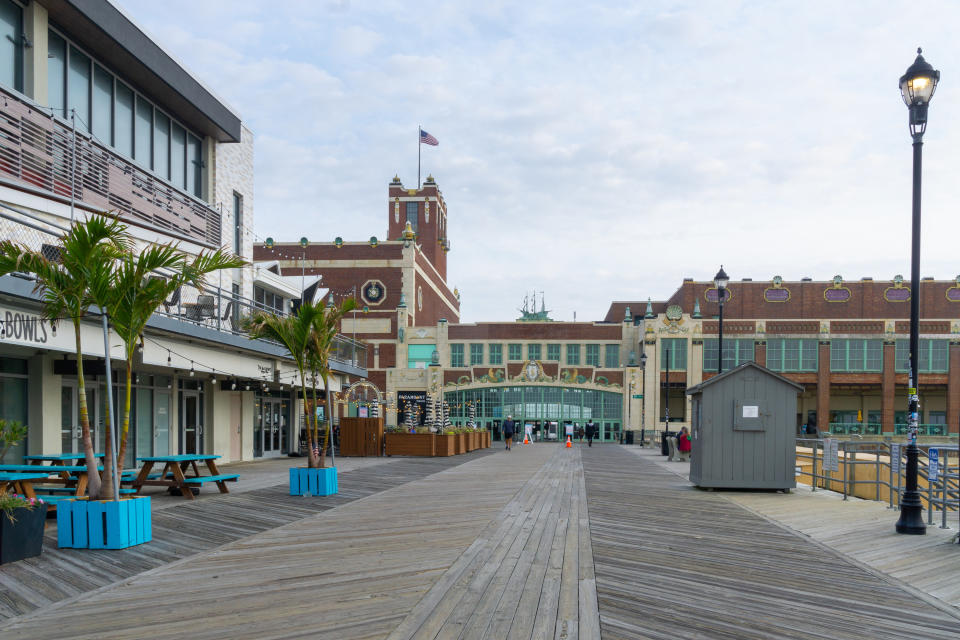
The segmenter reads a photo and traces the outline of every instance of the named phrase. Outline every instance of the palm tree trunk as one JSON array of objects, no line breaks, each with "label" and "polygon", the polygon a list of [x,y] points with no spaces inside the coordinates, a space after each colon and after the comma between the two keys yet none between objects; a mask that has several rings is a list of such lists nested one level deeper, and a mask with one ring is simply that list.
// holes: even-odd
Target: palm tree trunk
[{"label": "palm tree trunk", "polygon": [[324,372],[323,376],[325,393],[325,399],[326,409],[325,413],[326,417],[326,426],[324,434],[324,445],[321,451],[320,464],[320,468],[326,468],[326,447],[329,440],[330,432],[330,427],[332,419],[332,404],[330,401],[329,378]]},{"label": "palm tree trunk", "polygon": [[125,397],[123,416],[122,431],[120,437],[120,444],[117,459],[117,473],[122,474],[125,456],[127,447],[130,415],[132,386],[132,354],[128,352],[127,357]]},{"label": "palm tree trunk", "polygon": [[310,415],[307,394],[306,382],[304,373],[301,370],[301,385],[305,416],[305,425],[307,429],[308,449],[308,468],[316,468],[316,459],[313,452],[314,443],[311,438],[310,425]]},{"label": "palm tree trunk", "polygon": [[90,498],[99,499],[101,486],[91,434],[85,387],[85,383],[81,345],[81,336],[79,319],[74,319],[75,338],[77,362],[78,396],[80,420],[88,481],[87,493]]}]

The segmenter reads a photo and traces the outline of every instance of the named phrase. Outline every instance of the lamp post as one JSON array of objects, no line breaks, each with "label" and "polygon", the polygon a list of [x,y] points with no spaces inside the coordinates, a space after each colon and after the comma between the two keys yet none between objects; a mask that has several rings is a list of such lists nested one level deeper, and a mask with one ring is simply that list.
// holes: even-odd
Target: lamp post
[{"label": "lamp post", "polygon": [[727,286],[729,282],[729,278],[722,266],[713,279],[717,291],[719,307],[718,338],[718,376],[723,370],[723,364],[722,360],[723,356],[722,348],[723,338],[723,309]]},{"label": "lamp post", "polygon": [[306,249],[309,245],[309,240],[305,236],[300,239],[299,243],[302,249],[301,270],[301,305],[305,301],[303,300],[305,293],[305,257]]},{"label": "lamp post", "polygon": [[909,110],[909,129],[913,141],[912,234],[910,310],[910,369],[908,387],[909,404],[908,415],[908,441],[906,449],[906,466],[905,489],[900,501],[900,516],[895,529],[900,534],[923,535],[926,529],[922,516],[923,508],[918,490],[918,449],[916,444],[919,419],[918,373],[919,355],[919,321],[920,279],[919,275],[922,153],[922,141],[926,126],[929,102],[935,91],[940,75],[921,55],[922,51],[918,47],[916,59],[899,81],[902,97]]},{"label": "lamp post", "polygon": [[647,361],[647,357],[645,352],[641,352],[640,361],[642,372],[642,383],[641,426],[641,431],[640,446],[643,447],[645,436],[645,368]]},{"label": "lamp post", "polygon": [[666,349],[664,357],[666,376],[666,382],[665,401],[664,405],[665,411],[665,426],[664,431],[661,435],[661,455],[665,456],[669,454],[669,446],[667,440],[670,434],[669,427],[669,400],[670,382],[669,378],[670,370],[670,349]]}]

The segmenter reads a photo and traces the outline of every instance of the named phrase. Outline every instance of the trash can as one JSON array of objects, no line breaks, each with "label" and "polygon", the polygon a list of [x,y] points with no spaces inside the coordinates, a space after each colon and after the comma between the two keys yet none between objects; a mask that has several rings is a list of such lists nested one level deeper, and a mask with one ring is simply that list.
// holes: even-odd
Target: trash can
[{"label": "trash can", "polygon": [[631,445],[634,444],[634,432],[632,431],[626,431],[625,434],[625,444]]},{"label": "trash can", "polygon": [[665,431],[661,433],[661,456],[669,456],[669,447],[667,438],[673,435],[670,431]]}]

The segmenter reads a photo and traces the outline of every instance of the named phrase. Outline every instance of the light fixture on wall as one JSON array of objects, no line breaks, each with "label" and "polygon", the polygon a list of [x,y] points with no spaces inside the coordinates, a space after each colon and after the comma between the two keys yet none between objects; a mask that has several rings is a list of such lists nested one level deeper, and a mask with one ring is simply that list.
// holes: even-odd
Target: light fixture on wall
[{"label": "light fixture on wall", "polygon": [[168,356],[167,360],[168,366],[171,366],[172,365],[172,361],[171,354],[170,350],[168,348]]},{"label": "light fixture on wall", "polygon": [[236,380],[231,383],[231,390],[236,390],[237,386]]},{"label": "light fixture on wall", "polygon": [[192,360],[191,363],[191,368],[189,372],[189,376],[192,377],[196,376],[195,375],[194,364]]},{"label": "light fixture on wall", "polygon": [[250,387],[251,388],[249,383],[250,382],[246,383],[245,388],[246,391],[250,391]]}]

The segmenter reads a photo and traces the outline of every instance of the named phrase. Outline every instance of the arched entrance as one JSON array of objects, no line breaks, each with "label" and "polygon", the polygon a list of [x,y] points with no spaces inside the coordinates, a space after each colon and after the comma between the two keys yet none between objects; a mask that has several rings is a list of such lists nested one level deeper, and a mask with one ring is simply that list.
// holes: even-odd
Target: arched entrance
[{"label": "arched entrance", "polygon": [[368,381],[357,381],[339,394],[339,398],[344,407],[343,417],[376,417],[383,414],[383,398],[379,389],[373,384]]},{"label": "arched entrance", "polygon": [[552,428],[560,440],[564,440],[565,425],[570,424],[582,427],[590,418],[599,429],[598,439],[602,441],[619,442],[623,418],[623,393],[577,386],[521,385],[507,385],[452,390],[445,391],[444,398],[450,404],[451,420],[456,425],[465,425],[469,419],[472,405],[475,410],[476,420],[480,426],[492,430],[496,439],[499,434],[499,426],[507,415],[512,415],[522,431],[524,424],[532,424],[541,440],[549,440]]}]

